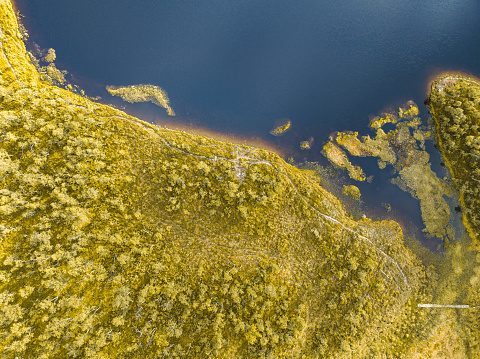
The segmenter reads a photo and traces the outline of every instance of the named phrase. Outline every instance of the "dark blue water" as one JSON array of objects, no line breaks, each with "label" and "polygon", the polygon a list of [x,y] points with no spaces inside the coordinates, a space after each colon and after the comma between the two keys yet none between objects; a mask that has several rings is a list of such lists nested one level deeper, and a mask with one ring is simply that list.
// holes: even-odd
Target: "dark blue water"
[{"label": "dark blue water", "polygon": [[[270,139],[300,160],[318,160],[322,144],[332,131],[354,130],[367,134],[368,116],[411,99],[421,105],[427,96],[427,81],[437,72],[457,69],[480,77],[480,2],[476,0],[345,1],[323,0],[232,1],[218,0],[203,1],[117,0],[17,0],[17,6],[26,17],[25,21],[33,39],[42,47],[54,47],[57,54],[57,63],[74,73],[104,86],[149,83],[163,87],[168,93],[179,122],[195,119],[196,124],[216,131]],[[374,181],[373,186],[364,189],[373,200],[381,194],[394,202],[398,194],[392,185]],[[284,117],[292,119],[292,130],[282,137],[274,138],[268,133],[275,120]],[[309,152],[299,152],[297,143],[310,137],[315,137],[315,144]],[[412,212],[410,207],[418,209],[418,203],[403,200],[404,212]],[[152,107],[146,111],[148,117],[157,111],[159,117],[165,117],[164,110]],[[381,178],[374,161],[366,169]],[[426,108],[422,106],[422,116],[426,119]]]}]

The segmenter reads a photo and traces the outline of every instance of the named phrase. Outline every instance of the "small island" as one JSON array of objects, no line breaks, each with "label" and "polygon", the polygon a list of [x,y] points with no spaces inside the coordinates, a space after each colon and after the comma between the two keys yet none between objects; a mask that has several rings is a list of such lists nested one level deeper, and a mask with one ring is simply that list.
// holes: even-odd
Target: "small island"
[{"label": "small island", "polygon": [[343,190],[342,192],[343,194],[352,198],[355,200],[360,201],[361,195],[361,193],[358,187],[354,185],[345,185],[344,187],[343,185]]},{"label": "small island", "polygon": [[170,107],[169,100],[168,96],[166,91],[160,87],[148,84],[141,84],[135,85],[121,87],[111,86],[107,86],[107,91],[113,96],[117,96],[121,97],[125,101],[130,103],[145,102],[150,102],[158,106],[165,108],[169,116],[175,116],[174,110]]},{"label": "small island", "polygon": [[276,136],[281,136],[291,128],[291,120],[287,118],[277,120],[275,125],[270,132],[271,135]]},{"label": "small island", "polygon": [[309,139],[305,141],[301,141],[300,144],[300,148],[303,150],[307,150],[311,149],[311,147],[314,141],[314,139],[313,137],[309,137]]},{"label": "small island", "polygon": [[337,167],[346,169],[350,177],[351,178],[357,181],[366,181],[366,176],[361,167],[353,165],[349,160],[346,153],[340,148],[331,141],[329,141],[324,145],[323,149],[324,153],[327,158],[333,165]]}]

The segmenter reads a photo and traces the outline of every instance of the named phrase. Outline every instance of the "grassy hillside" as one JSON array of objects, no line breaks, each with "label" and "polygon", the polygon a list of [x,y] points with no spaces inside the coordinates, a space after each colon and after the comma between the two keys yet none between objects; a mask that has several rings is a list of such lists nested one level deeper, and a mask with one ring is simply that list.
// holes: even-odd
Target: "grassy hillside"
[{"label": "grassy hillside", "polygon": [[84,358],[231,357],[366,358],[399,355],[427,335],[428,316],[416,307],[416,302],[429,302],[435,277],[431,267],[428,271],[405,245],[399,225],[392,221],[374,222],[366,218],[356,222],[347,216],[341,203],[322,188],[319,178],[311,172],[299,170],[267,151],[231,144],[150,125],[113,108],[96,103],[42,81],[27,57],[10,1],[0,0],[0,269],[0,356],[7,358]]}]

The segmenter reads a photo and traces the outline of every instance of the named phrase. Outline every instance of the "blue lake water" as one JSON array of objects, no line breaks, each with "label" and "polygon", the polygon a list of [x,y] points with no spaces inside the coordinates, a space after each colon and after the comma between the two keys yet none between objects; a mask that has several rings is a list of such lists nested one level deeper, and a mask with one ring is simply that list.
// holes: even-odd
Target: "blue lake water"
[{"label": "blue lake water", "polygon": [[[17,7],[26,16],[24,22],[31,33],[31,39],[44,48],[52,47],[56,50],[58,67],[67,69],[90,84],[93,91],[106,85],[125,85],[148,83],[160,86],[167,91],[177,117],[171,120],[245,137],[259,137],[283,148],[286,157],[291,155],[299,162],[305,160],[326,162],[319,152],[331,132],[350,130],[368,134],[368,117],[412,99],[419,104],[422,118],[427,121],[427,109],[422,105],[427,95],[428,80],[439,72],[453,70],[480,76],[480,2],[476,0],[337,1],[329,0],[228,1],[222,0],[199,1],[105,0],[16,0]],[[389,201],[406,222],[419,223],[420,210],[417,202],[388,182],[387,172],[380,173],[374,160],[365,159],[362,163],[367,175],[374,174],[374,182],[359,186],[368,204],[364,211],[381,216],[380,203]],[[165,120],[167,116],[162,109],[143,104],[126,107],[146,120]],[[274,138],[268,133],[276,119],[288,117],[292,122],[292,129],[282,137]],[[439,157],[431,144],[429,148],[434,169],[444,176]],[[299,151],[298,143],[314,136],[315,141],[310,151]]]}]

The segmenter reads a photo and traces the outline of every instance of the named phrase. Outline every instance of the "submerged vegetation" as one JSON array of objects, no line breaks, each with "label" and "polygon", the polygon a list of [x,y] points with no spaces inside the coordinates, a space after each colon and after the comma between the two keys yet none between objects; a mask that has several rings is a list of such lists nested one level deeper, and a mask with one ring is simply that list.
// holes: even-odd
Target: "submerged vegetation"
[{"label": "submerged vegetation", "polygon": [[[340,132],[329,142],[324,147],[327,158],[336,165],[347,169],[351,178],[356,179],[351,170],[359,167],[352,165],[345,152],[336,145],[337,144],[346,149],[352,156],[361,157],[369,156],[378,158],[378,167],[383,170],[388,165],[393,166],[393,173],[399,174],[390,181],[420,201],[422,217],[425,227],[424,231],[430,236],[446,240],[454,240],[454,230],[450,222],[452,214],[443,196],[453,196],[453,190],[447,182],[439,178],[431,169],[429,161],[430,155],[425,151],[424,140],[432,136],[430,131],[421,128],[421,121],[418,117],[418,107],[411,101],[394,113],[388,113],[381,117],[377,117],[372,120],[371,125],[376,131],[376,135],[373,139],[368,135],[358,139],[358,132]],[[381,127],[388,123],[395,124],[395,129],[385,132]]]},{"label": "submerged vegetation", "polygon": [[359,166],[354,166],[349,160],[345,152],[335,144],[331,142],[327,142],[323,148],[325,155],[332,164],[337,167],[346,169],[350,177],[351,178],[357,181],[365,181],[366,176],[361,167]]},{"label": "submerged vegetation", "polygon": [[291,128],[291,123],[290,119],[284,118],[286,119],[281,119],[276,121],[275,126],[271,129],[270,134],[276,136],[281,136]]},{"label": "submerged vegetation", "polygon": [[51,48],[43,50],[36,44],[33,44],[33,52],[27,52],[30,60],[35,66],[37,70],[40,75],[41,80],[46,81],[52,85],[56,85],[58,86],[63,85],[67,82],[65,76],[68,72],[64,70],[62,71],[57,68],[54,62],[56,59],[56,55],[55,50]]},{"label": "submerged vegetation", "polygon": [[170,107],[170,103],[167,92],[160,87],[148,84],[138,84],[140,85],[123,86],[125,87],[107,86],[108,92],[113,96],[117,96],[121,97],[125,101],[130,103],[145,102],[150,102],[158,106],[165,108],[169,116],[175,116],[174,110]]},{"label": "submerged vegetation", "polygon": [[314,139],[315,138],[311,137],[309,139],[305,141],[301,141],[300,144],[300,149],[304,150],[308,150],[312,148],[311,147],[314,141]]}]

